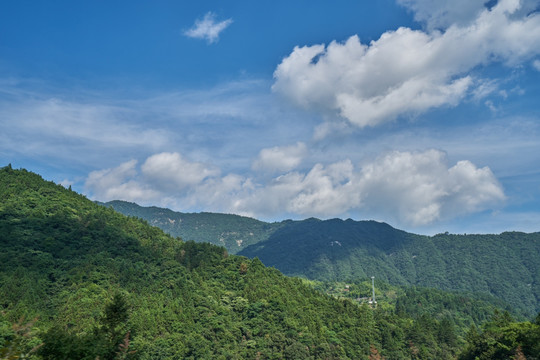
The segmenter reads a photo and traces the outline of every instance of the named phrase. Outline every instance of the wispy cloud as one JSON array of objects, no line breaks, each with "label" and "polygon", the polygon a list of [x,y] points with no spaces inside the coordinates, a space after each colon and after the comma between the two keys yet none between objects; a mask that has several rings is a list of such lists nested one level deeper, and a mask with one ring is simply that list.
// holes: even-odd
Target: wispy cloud
[{"label": "wispy cloud", "polygon": [[497,1],[489,0],[439,0],[435,1],[431,0],[397,0],[397,3],[402,5],[412,11],[416,20],[424,24],[429,30],[440,29],[446,29],[452,25],[467,26],[477,18],[480,13],[488,7],[493,7],[501,3],[501,7],[518,17],[526,16],[538,10],[540,3],[536,0],[501,0]]},{"label": "wispy cloud", "polygon": [[426,0],[397,0],[397,3],[413,11],[415,20],[426,24],[429,29],[445,29],[454,24],[463,25],[468,23],[476,18],[478,14],[485,8],[485,0],[440,0],[436,1]]},{"label": "wispy cloud", "polygon": [[201,19],[197,19],[192,27],[184,32],[185,36],[198,39],[204,39],[210,44],[217,42],[219,39],[219,34],[234,22],[232,19],[228,19],[221,21],[216,21],[216,16],[213,12],[209,12]]},{"label": "wispy cloud", "polygon": [[80,161],[83,157],[87,162],[93,155],[96,161],[102,161],[102,154],[115,148],[115,152],[130,151],[136,148],[156,149],[170,142],[170,135],[165,131],[155,127],[148,127],[134,121],[128,120],[136,116],[132,110],[120,102],[113,104],[98,101],[94,102],[89,101],[83,102],[72,100],[39,96],[35,94],[20,93],[11,101],[1,103],[0,112],[0,125],[2,129],[0,136],[0,150],[9,150],[21,154],[33,156],[52,156],[63,160]]},{"label": "wispy cloud", "polygon": [[[249,170],[258,152],[262,149],[309,139],[309,130],[306,130],[305,113],[286,111],[269,91],[270,82],[254,79],[221,83],[212,88],[194,90],[190,89],[167,92],[138,92],[134,94],[118,93],[111,91],[95,93],[51,87],[42,90],[29,90],[20,82],[0,82],[0,108],[0,155],[7,163],[19,158],[48,160],[59,168],[77,168],[80,176],[86,176],[92,170],[114,167],[131,159],[142,161],[155,153],[181,153],[183,157],[177,163],[188,157],[199,163],[217,163],[228,172],[233,171],[243,173]],[[156,165],[158,159],[151,163]]]}]

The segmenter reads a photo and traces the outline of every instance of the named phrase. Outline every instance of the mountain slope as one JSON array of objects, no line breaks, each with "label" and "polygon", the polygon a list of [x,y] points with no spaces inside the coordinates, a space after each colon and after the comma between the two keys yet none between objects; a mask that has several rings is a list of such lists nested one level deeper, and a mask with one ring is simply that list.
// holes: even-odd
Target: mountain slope
[{"label": "mountain slope", "polygon": [[[298,280],[285,277],[276,270],[265,268],[260,261],[229,255],[223,247],[180,241],[135,218],[128,218],[29,172],[5,167],[0,172],[0,356],[22,356],[40,359],[115,359],[119,358],[158,359],[256,359],[292,358],[297,359],[367,359],[370,354],[381,354],[390,358],[406,359],[412,356],[409,345],[414,337],[415,358],[427,359],[456,354],[457,344],[438,337],[441,321],[430,319],[430,330],[423,330],[420,338],[416,320],[381,309],[377,311],[323,295]],[[21,319],[37,319],[29,333],[29,325],[15,324]],[[390,328],[400,328],[401,332],[391,332]]]},{"label": "mountain slope", "polygon": [[285,221],[272,224],[234,215],[204,213],[198,214],[184,214],[156,207],[144,208],[132,203],[116,201],[106,204],[125,214],[140,217],[176,236],[203,242],[225,245],[229,251],[252,258],[257,257],[266,265],[275,267],[286,274],[328,281],[341,281],[367,278],[374,276],[395,285],[416,285],[446,290],[476,292],[494,295],[511,304],[524,315],[533,317],[540,309],[540,233],[526,233],[509,232],[498,235],[463,235],[441,234],[431,237],[408,233],[374,221],[359,221],[334,219],[325,221],[310,219],[302,221]]},{"label": "mountain slope", "polygon": [[247,217],[229,214],[211,213],[206,212],[200,213],[187,213],[175,212],[169,209],[156,207],[143,207],[131,202],[117,200],[99,204],[110,207],[127,216],[135,216],[145,220],[150,224],[158,227],[173,236],[198,242],[207,242],[219,246],[224,246],[231,254],[235,254],[247,246],[267,239],[271,233],[280,227],[281,223],[268,223]]},{"label": "mountain slope", "polygon": [[398,269],[388,264],[383,254],[405,246],[413,240],[416,236],[393,228],[386,224],[373,221],[366,221],[358,222],[351,220],[344,221],[337,219],[323,221],[316,219],[309,219],[299,222],[290,221],[270,236],[268,240],[248,247],[239,253],[245,256],[250,257],[258,257],[269,266],[273,266],[290,275],[303,276],[314,279],[330,281],[345,280],[355,278],[366,278],[375,274],[379,268],[385,268],[383,280],[398,284],[406,283]]},{"label": "mountain slope", "polygon": [[304,276],[311,279],[332,281],[353,279],[374,276],[392,284],[425,286],[446,290],[477,292],[491,294],[511,304],[525,314],[532,316],[540,311],[540,233],[505,233],[498,235],[458,235],[442,234],[431,237],[412,234],[395,229],[386,224],[372,221],[332,220],[325,221],[310,219],[300,222],[290,222],[273,233],[267,240],[247,247],[238,254],[252,258],[258,257],[265,265],[275,267],[287,275]]}]

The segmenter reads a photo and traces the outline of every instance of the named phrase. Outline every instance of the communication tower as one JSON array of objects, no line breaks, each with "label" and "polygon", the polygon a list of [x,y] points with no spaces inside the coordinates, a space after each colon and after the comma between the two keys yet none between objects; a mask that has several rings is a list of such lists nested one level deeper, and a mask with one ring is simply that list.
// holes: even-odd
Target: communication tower
[{"label": "communication tower", "polygon": [[374,280],[374,276],[371,277],[372,281],[372,300],[368,302],[375,308],[377,303],[375,297],[375,293]]}]

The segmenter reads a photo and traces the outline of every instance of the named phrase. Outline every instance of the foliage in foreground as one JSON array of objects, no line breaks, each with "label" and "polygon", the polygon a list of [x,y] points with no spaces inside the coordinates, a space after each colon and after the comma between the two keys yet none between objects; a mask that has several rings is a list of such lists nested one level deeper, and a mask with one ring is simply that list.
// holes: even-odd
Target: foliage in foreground
[{"label": "foliage in foreground", "polygon": [[533,360],[540,359],[540,313],[534,322],[515,322],[507,312],[502,313],[496,312],[491,321],[487,323],[479,330],[475,327],[472,327],[467,335],[467,345],[465,349],[459,357],[459,360],[487,360],[498,359]]}]

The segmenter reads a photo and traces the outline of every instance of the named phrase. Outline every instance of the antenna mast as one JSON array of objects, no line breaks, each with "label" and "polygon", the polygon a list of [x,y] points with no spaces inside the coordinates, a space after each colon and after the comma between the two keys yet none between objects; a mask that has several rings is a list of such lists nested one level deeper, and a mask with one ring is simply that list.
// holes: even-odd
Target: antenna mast
[{"label": "antenna mast", "polygon": [[372,281],[372,303],[374,308],[375,308],[377,303],[375,297],[375,293],[374,280],[374,276],[371,277]]}]

